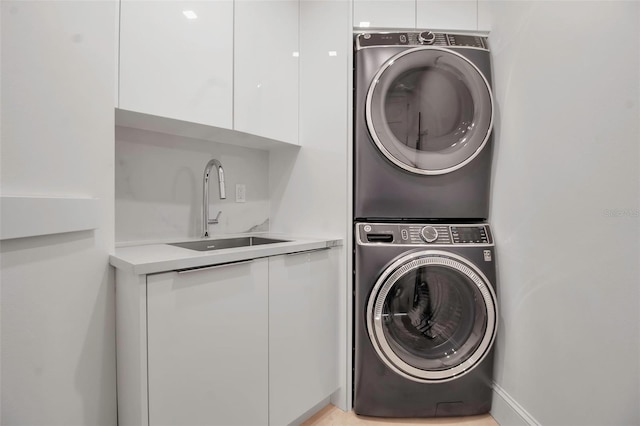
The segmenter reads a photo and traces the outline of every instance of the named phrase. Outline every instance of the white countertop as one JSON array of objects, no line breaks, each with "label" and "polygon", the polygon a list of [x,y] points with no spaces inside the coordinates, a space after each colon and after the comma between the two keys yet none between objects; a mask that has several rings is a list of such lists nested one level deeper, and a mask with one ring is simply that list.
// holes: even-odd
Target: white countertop
[{"label": "white countertop", "polygon": [[339,246],[343,245],[342,239],[330,238],[300,238],[277,234],[244,234],[240,235],[224,235],[214,236],[210,239],[219,239],[254,236],[288,240],[285,242],[216,250],[206,251],[198,251],[170,245],[167,243],[202,240],[198,238],[174,240],[163,243],[159,242],[117,247],[114,254],[110,255],[110,264],[119,269],[127,270],[135,274],[148,274],[227,263],[251,259]]}]

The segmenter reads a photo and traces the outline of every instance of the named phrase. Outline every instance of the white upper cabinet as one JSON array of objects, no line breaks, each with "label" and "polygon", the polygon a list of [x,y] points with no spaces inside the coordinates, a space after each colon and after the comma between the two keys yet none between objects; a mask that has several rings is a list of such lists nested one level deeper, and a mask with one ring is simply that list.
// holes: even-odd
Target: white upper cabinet
[{"label": "white upper cabinet", "polygon": [[233,95],[233,0],[197,1],[157,1],[121,0],[119,90],[119,108],[123,109],[225,128],[232,128]]},{"label": "white upper cabinet", "polygon": [[478,29],[477,24],[477,0],[417,0],[417,28],[444,30],[467,30],[474,31]]},{"label": "white upper cabinet", "polygon": [[298,0],[235,0],[234,65],[234,129],[240,131],[295,144],[298,142],[299,44],[298,40],[299,4]]},{"label": "white upper cabinet", "polygon": [[354,17],[353,26],[360,29],[369,27],[373,28],[420,29],[453,30],[463,30],[474,31],[478,30],[477,17],[478,0],[354,0]]},{"label": "white upper cabinet", "polygon": [[368,27],[375,28],[395,28],[404,29],[415,28],[416,24],[416,5],[415,0],[354,0],[353,9],[353,26],[359,28],[364,28]]},{"label": "white upper cabinet", "polygon": [[489,0],[478,0],[478,31],[491,31],[493,13],[491,8],[496,7],[495,3]]}]

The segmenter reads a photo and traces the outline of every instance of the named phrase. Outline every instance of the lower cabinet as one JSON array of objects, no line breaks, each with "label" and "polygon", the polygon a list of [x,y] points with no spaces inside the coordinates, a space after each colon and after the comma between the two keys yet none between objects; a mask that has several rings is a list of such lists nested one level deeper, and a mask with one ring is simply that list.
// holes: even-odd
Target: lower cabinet
[{"label": "lower cabinet", "polygon": [[338,390],[339,297],[338,278],[338,249],[322,249],[189,270],[137,276],[121,269],[116,271],[118,405],[120,425],[284,425],[292,423]]},{"label": "lower cabinet", "polygon": [[193,270],[181,273],[173,272],[151,275],[147,278],[148,342],[148,404],[150,425],[265,425],[268,420],[268,259],[259,259],[253,261]]},{"label": "lower cabinet", "polygon": [[340,316],[339,307],[337,249],[327,249],[269,257],[269,425],[286,425],[292,422],[338,389],[338,320]]}]

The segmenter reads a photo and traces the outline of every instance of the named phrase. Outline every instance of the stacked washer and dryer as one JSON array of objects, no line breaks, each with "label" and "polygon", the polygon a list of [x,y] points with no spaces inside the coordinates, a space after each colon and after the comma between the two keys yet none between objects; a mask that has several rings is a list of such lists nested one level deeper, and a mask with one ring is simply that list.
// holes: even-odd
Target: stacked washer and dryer
[{"label": "stacked washer and dryer", "polygon": [[354,273],[354,412],[362,415],[388,417],[423,417],[477,415],[491,409],[493,357],[492,350],[497,328],[496,277],[494,243],[488,222],[494,109],[491,85],[491,67],[487,39],[481,36],[423,31],[362,32],[354,36]]}]

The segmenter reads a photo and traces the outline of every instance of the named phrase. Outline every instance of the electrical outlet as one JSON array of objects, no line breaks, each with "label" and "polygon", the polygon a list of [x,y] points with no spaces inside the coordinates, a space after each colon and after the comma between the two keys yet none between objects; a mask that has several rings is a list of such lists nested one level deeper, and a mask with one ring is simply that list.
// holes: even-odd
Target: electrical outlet
[{"label": "electrical outlet", "polygon": [[236,202],[238,203],[242,203],[246,202],[246,185],[244,184],[236,184]]}]

